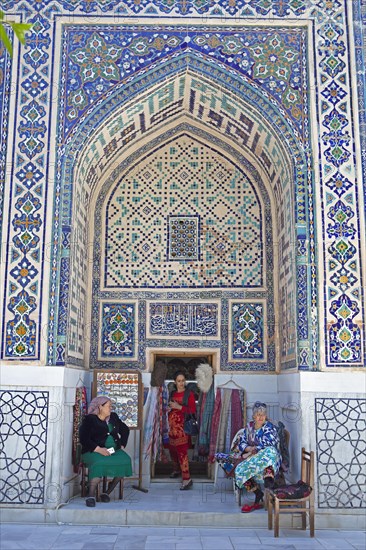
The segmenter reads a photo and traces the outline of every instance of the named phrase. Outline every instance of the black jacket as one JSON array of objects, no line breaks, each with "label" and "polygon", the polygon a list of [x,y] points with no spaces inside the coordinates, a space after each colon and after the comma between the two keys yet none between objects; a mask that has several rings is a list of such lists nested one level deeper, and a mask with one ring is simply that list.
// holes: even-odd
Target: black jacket
[{"label": "black jacket", "polygon": [[112,412],[110,416],[109,423],[113,424],[113,428],[109,433],[107,422],[99,419],[97,415],[91,414],[85,416],[82,422],[79,432],[79,436],[82,447],[82,455],[86,452],[93,452],[97,446],[104,447],[106,439],[109,434],[113,437],[118,449],[126,446],[130,430],[128,426],[120,420],[116,413]]}]

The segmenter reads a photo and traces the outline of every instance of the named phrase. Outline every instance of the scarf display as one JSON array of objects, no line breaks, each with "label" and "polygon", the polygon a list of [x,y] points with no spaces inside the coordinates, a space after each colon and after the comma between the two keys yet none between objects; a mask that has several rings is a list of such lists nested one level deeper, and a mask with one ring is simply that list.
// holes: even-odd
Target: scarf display
[{"label": "scarf display", "polygon": [[231,443],[235,435],[245,424],[245,391],[243,390],[224,388],[217,388],[211,424],[211,433],[209,451],[209,461],[214,462],[216,453],[229,453],[231,447]]},{"label": "scarf display", "polygon": [[73,406],[73,426],[72,449],[72,461],[73,469],[74,473],[78,473],[79,466],[81,459],[81,446],[79,442],[79,430],[83,419],[86,414],[87,410],[87,401],[86,386],[76,388],[75,396],[75,403]]}]

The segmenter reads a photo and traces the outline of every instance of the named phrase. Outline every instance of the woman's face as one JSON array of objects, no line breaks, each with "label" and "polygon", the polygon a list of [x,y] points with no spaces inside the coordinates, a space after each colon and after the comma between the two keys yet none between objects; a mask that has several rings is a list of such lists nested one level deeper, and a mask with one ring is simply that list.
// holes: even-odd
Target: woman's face
[{"label": "woman's face", "polygon": [[184,375],[178,375],[176,379],[175,378],[175,383],[178,391],[184,391],[185,385],[186,380]]},{"label": "woman's face", "polygon": [[263,411],[257,411],[253,416],[253,417],[256,427],[262,427],[266,420],[266,413]]},{"label": "woman's face", "polygon": [[101,416],[106,418],[106,417],[110,416],[112,409],[112,404],[110,400],[109,400],[100,406],[100,414]]}]

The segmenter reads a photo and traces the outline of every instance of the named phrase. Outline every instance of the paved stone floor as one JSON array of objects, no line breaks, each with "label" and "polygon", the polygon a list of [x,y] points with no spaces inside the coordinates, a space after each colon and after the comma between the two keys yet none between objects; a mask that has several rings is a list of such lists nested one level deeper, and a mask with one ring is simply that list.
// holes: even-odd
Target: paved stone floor
[{"label": "paved stone floor", "polygon": [[310,538],[308,532],[282,529],[280,538],[274,540],[273,533],[265,529],[238,529],[193,528],[135,527],[93,526],[14,524],[1,524],[0,529],[0,550],[153,550],[229,550],[267,550],[274,549],[289,550],[326,549],[331,550],[366,549],[365,533],[360,531],[330,530],[318,530],[314,539]]}]

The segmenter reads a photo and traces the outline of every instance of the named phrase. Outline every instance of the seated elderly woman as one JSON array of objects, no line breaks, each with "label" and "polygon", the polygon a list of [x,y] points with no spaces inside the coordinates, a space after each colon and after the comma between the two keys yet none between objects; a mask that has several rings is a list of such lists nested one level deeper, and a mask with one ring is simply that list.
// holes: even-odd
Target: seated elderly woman
[{"label": "seated elderly woman", "polygon": [[244,487],[246,490],[255,493],[255,501],[253,505],[244,505],[241,512],[249,512],[262,507],[263,497],[263,493],[258,483],[264,479],[264,488],[273,488],[274,484],[274,478],[277,474],[281,465],[281,455],[279,449],[279,439],[276,427],[267,419],[267,412],[265,404],[258,401],[253,405],[253,421],[249,422],[243,433],[238,445],[244,459],[235,469],[235,482],[238,488]]},{"label": "seated elderly woman", "polygon": [[122,477],[127,477],[132,475],[131,459],[124,449],[127,444],[130,429],[121,421],[116,413],[111,412],[112,404],[108,397],[101,396],[93,399],[88,407],[88,413],[83,420],[79,433],[80,440],[82,447],[82,460],[88,466],[89,474],[89,491],[85,506],[94,507],[96,502],[95,495],[97,486],[103,476],[113,477],[108,486],[107,492],[100,495],[101,502],[109,502],[111,493]]}]

